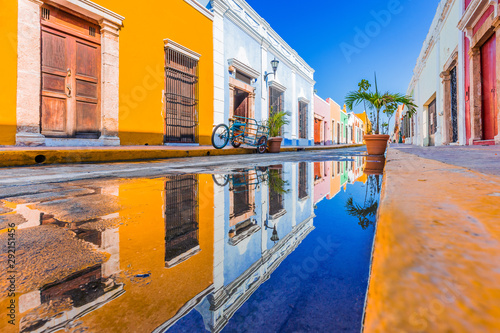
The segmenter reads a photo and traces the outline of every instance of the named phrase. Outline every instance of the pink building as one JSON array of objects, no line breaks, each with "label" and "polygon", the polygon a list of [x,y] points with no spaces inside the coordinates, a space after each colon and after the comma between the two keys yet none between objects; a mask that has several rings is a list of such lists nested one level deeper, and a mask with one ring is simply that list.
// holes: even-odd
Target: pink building
[{"label": "pink building", "polygon": [[333,145],[332,136],[332,128],[331,115],[330,104],[315,94],[314,97],[314,141],[316,145]]},{"label": "pink building", "polygon": [[330,184],[332,172],[332,162],[314,162],[314,204],[316,204],[325,198],[329,196],[330,192]]}]

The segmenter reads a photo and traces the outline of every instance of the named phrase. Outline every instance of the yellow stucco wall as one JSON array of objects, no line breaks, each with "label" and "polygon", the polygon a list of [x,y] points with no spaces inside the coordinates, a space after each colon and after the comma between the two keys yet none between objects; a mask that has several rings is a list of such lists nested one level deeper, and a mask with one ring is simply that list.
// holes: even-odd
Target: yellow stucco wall
[{"label": "yellow stucco wall", "polygon": [[0,83],[0,99],[2,102],[0,108],[0,145],[12,145],[15,143],[16,125],[16,103],[17,71],[17,0],[0,0],[0,45],[2,45],[2,52],[0,52],[0,62],[2,65],[2,71]]},{"label": "yellow stucco wall", "polygon": [[126,18],[120,34],[120,103],[119,134],[122,145],[162,144],[164,131],[164,111],[163,96],[165,75],[164,70],[164,39],[170,39],[201,55],[199,66],[199,138],[201,144],[209,144],[213,125],[213,42],[212,21],[183,0],[156,1],[153,5],[143,6],[135,2],[119,0],[97,0],[96,3]]},{"label": "yellow stucco wall", "polygon": [[[183,0],[174,0],[155,2],[154,6],[140,6],[136,2],[117,0],[95,0],[96,3],[126,18],[120,34],[120,101],[119,134],[122,145],[158,145],[163,143],[164,127],[164,111],[163,96],[165,80],[164,67],[164,39],[170,39],[201,55],[199,66],[199,123],[198,136],[200,144],[209,144],[213,126],[213,42],[212,21]],[[3,47],[0,56],[0,60],[3,66],[0,87],[0,95],[2,102],[2,108],[0,114],[0,145],[15,145],[16,121],[17,36],[17,0],[0,0],[0,26],[1,30],[0,41]]]},{"label": "yellow stucco wall", "polygon": [[[119,228],[119,250],[120,269],[125,278],[124,294],[80,319],[90,332],[128,332],[151,331],[174,316],[182,306],[213,284],[213,241],[214,237],[213,182],[211,175],[198,175],[199,217],[199,243],[201,251],[187,260],[171,268],[165,268],[165,197],[172,194],[165,191],[165,178],[134,180],[119,186],[119,199],[122,206],[119,217],[127,222]],[[150,273],[152,279],[143,281],[137,278],[133,279],[133,275]]]}]

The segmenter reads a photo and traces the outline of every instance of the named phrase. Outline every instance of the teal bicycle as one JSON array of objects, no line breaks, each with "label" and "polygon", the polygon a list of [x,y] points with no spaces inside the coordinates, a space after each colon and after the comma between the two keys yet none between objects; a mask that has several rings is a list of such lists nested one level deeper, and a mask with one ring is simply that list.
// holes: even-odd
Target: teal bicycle
[{"label": "teal bicycle", "polygon": [[233,147],[237,148],[244,144],[256,147],[258,153],[262,154],[266,152],[269,133],[269,127],[259,123],[254,119],[237,116],[233,116],[233,118],[229,119],[229,126],[225,124],[221,124],[215,127],[212,136],[212,145],[217,149],[223,149],[230,142]]}]

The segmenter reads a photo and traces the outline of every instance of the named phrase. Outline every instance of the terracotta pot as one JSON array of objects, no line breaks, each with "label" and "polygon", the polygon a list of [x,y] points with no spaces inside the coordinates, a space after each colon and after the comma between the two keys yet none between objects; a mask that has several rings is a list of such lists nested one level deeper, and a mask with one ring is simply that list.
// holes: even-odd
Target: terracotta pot
[{"label": "terracotta pot", "polygon": [[386,160],[384,156],[367,156],[366,159],[364,167],[364,174],[369,175],[382,175],[385,166],[385,162]]},{"label": "terracotta pot", "polygon": [[269,152],[272,153],[279,153],[280,151],[281,144],[283,140],[283,138],[281,137],[272,137],[274,138],[269,138],[268,143]]},{"label": "terracotta pot", "polygon": [[365,134],[364,139],[366,143],[367,149],[369,155],[384,155],[387,147],[388,141],[390,137],[389,135],[383,135],[377,134],[375,135],[366,135]]}]

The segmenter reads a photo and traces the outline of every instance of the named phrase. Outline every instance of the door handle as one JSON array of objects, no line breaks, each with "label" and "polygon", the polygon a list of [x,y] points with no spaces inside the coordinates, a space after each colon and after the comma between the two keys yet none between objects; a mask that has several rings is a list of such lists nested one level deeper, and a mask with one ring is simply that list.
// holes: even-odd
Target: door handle
[{"label": "door handle", "polygon": [[71,98],[72,89],[70,84],[67,84],[66,89],[67,87],[68,91],[66,94],[67,97],[70,98]]}]

